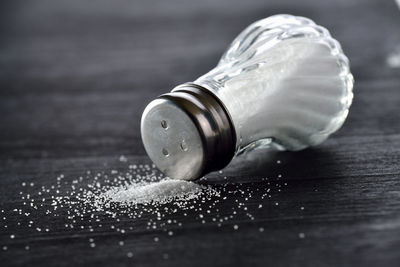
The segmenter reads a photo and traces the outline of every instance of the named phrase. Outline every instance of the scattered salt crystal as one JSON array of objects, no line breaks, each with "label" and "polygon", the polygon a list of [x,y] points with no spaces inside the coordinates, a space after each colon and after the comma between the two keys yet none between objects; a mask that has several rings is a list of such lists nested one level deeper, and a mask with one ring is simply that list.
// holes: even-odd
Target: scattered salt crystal
[{"label": "scattered salt crystal", "polygon": [[264,232],[264,228],[262,227],[260,227],[259,230],[259,232]]},{"label": "scattered salt crystal", "polygon": [[132,258],[133,257],[133,253],[132,252],[128,252],[127,255],[127,257]]},{"label": "scattered salt crystal", "polygon": [[237,225],[235,225],[233,226],[234,230],[236,230],[240,227]]},{"label": "scattered salt crystal", "polygon": [[10,238],[13,239],[15,238],[15,235],[12,234],[11,236],[10,234]]},{"label": "scattered salt crystal", "polygon": [[123,162],[127,162],[127,158],[123,155],[122,154],[119,158],[119,161]]},{"label": "scattered salt crystal", "polygon": [[399,68],[400,66],[400,46],[398,46],[394,52],[389,55],[387,59],[387,63],[390,67],[395,68]]},{"label": "scattered salt crystal", "polygon": [[303,233],[299,233],[299,238],[303,239],[304,237],[305,239],[305,234]]}]

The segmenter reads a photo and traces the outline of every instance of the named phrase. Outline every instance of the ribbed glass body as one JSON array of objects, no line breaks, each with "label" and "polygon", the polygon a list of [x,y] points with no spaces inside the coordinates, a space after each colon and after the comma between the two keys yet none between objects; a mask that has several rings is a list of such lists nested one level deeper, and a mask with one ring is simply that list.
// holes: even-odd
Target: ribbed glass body
[{"label": "ribbed glass body", "polygon": [[212,92],[224,105],[230,116],[235,128],[237,138],[236,153],[267,146],[275,146],[281,149],[298,150],[321,143],[331,134],[340,128],[347,116],[352,100],[353,77],[350,72],[348,59],[343,53],[340,45],[325,28],[317,25],[310,19],[288,15],[277,15],[253,23],[242,32],[238,36],[231,44],[214,69],[197,79],[194,83],[206,88]]}]

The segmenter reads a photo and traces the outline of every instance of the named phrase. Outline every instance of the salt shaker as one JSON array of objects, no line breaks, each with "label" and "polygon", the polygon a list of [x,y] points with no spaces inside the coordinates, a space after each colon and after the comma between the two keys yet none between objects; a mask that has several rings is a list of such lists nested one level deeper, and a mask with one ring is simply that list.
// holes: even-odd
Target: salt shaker
[{"label": "salt shaker", "polygon": [[273,147],[283,150],[295,151],[319,144],[340,128],[347,116],[352,100],[353,77],[350,72],[348,58],[344,55],[340,45],[327,30],[307,18],[289,15],[276,15],[257,21],[249,26],[236,37],[222,57],[216,67],[193,82],[177,86],[169,93],[161,95],[147,106],[142,116],[141,125],[141,134],[145,149],[154,164],[167,176],[177,179],[194,180],[210,172],[224,168],[235,155],[258,148]]}]

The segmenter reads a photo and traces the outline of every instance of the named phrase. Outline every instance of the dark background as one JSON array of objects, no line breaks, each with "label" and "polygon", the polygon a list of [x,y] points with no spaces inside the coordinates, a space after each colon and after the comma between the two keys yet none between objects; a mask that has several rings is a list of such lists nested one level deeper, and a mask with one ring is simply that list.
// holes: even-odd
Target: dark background
[{"label": "dark background", "polygon": [[[371,0],[301,1],[276,0],[172,1],[141,0],[137,1],[36,0],[32,1],[1,1],[0,9],[0,208],[4,210],[0,217],[6,217],[0,224],[0,265],[59,266],[77,265],[116,266],[204,266],[208,265],[309,266],[400,266],[400,69],[391,69],[386,64],[386,57],[400,42],[400,13],[394,1]],[[70,180],[89,170],[107,170],[119,167],[118,156],[125,155],[131,163],[150,163],[141,144],[139,124],[141,114],[146,104],[158,95],[171,90],[174,86],[194,79],[213,68],[230,41],[251,22],[278,13],[287,13],[309,17],[330,30],[334,37],[340,41],[350,61],[356,82],[354,88],[355,98],[347,121],[341,130],[319,147],[296,153],[282,153],[276,156],[283,162],[279,165],[255,161],[249,167],[238,161],[224,172],[231,183],[241,183],[242,188],[250,190],[265,185],[256,177],[281,175],[287,186],[265,209],[258,210],[255,220],[238,219],[225,222],[221,228],[191,220],[172,236],[159,243],[153,242],[153,232],[139,227],[125,236],[126,244],[123,248],[117,247],[118,233],[102,229],[90,233],[83,231],[38,233],[16,224],[20,216],[10,210],[21,204],[21,182],[50,186],[61,172]],[[88,246],[88,236],[99,240],[96,250]],[[45,223],[49,218],[32,215],[36,223]],[[222,183],[219,173],[209,175],[217,183]],[[127,250],[135,254],[131,259],[126,256]],[[28,251],[23,250],[26,243],[32,248]],[[282,203],[278,208],[272,204],[276,201]],[[236,232],[231,226],[236,224],[240,227]],[[16,234],[16,239],[9,239],[10,234]],[[8,251],[2,251],[1,246],[8,246]],[[299,233],[304,233],[306,238],[299,238]],[[62,224],[62,217],[54,224]],[[108,224],[117,223],[110,218]],[[266,229],[261,233],[259,227]]]}]

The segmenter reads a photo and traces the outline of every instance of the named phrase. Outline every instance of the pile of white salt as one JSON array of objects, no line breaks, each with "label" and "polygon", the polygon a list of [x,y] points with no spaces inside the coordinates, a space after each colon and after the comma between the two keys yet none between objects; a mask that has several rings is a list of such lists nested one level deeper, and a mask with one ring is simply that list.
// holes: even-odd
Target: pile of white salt
[{"label": "pile of white salt", "polygon": [[186,201],[195,199],[200,195],[203,190],[211,189],[195,183],[181,180],[164,179],[160,181],[151,183],[146,183],[132,184],[126,187],[124,186],[112,188],[102,194],[103,197],[111,202],[117,202],[127,204],[151,204],[149,203],[165,204],[174,201]]}]

